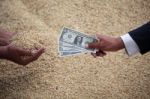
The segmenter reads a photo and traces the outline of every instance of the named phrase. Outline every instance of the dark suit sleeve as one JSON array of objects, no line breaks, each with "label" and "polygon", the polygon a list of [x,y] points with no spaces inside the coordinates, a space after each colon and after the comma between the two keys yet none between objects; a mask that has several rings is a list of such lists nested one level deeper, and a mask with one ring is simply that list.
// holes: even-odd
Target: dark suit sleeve
[{"label": "dark suit sleeve", "polygon": [[130,37],[131,36],[138,46],[140,50],[140,53],[143,54],[149,51],[150,51],[150,22],[147,23],[140,27],[136,29],[129,32]]}]

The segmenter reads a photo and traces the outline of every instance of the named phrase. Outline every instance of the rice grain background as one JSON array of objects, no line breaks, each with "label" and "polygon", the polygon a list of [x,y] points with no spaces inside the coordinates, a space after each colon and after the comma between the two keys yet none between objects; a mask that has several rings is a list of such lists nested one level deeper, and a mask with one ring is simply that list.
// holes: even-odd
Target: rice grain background
[{"label": "rice grain background", "polygon": [[9,61],[4,60],[0,60],[0,99],[150,99],[150,54],[148,53],[144,55],[139,55],[132,57],[127,56],[124,50],[113,53],[108,53],[107,57],[101,58],[93,58],[90,54],[71,57],[62,58],[58,57],[57,47],[58,47],[57,41],[58,39],[59,33],[62,27],[66,26],[86,33],[92,35],[96,33],[99,33],[112,36],[120,36],[137,27],[149,21],[150,19],[150,0],[0,0],[0,27],[12,32],[16,32],[19,34],[13,38],[13,43],[19,46],[26,48],[30,48],[36,46],[41,46],[46,48],[46,52],[35,62],[32,63],[25,67],[15,64]]}]

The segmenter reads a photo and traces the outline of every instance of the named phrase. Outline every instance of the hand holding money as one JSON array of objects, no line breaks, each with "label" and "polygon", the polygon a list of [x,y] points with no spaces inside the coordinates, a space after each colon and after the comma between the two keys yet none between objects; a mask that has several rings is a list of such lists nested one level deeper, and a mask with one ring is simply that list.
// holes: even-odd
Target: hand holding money
[{"label": "hand holding money", "polygon": [[83,33],[67,28],[63,28],[62,33],[61,31],[61,35],[59,39],[59,50],[60,56],[64,56],[77,55],[82,53],[86,53],[91,52],[94,57],[99,56],[101,57],[106,55],[106,52],[104,51],[117,51],[125,47],[124,46],[122,39],[119,37],[117,38],[104,35],[97,34],[97,35],[93,37],[94,36],[87,35]]},{"label": "hand holding money", "polygon": [[117,37],[117,38],[104,35],[97,34],[96,36],[99,41],[100,42],[96,42],[88,44],[88,48],[94,49],[98,49],[99,50],[95,53],[93,53],[91,54],[95,57],[98,56],[102,57],[102,56],[106,55],[105,51],[117,51],[125,47],[123,42],[121,38],[119,37]]}]

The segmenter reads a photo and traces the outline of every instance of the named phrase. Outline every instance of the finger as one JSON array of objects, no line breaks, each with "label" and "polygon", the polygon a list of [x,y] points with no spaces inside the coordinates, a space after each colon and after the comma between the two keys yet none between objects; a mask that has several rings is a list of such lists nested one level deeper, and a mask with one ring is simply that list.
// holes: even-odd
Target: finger
[{"label": "finger", "polygon": [[24,34],[22,33],[15,33],[17,32],[13,33],[10,34],[8,39],[12,41],[22,35]]},{"label": "finger", "polygon": [[96,51],[96,56],[99,57],[103,57],[105,55],[103,53],[97,52]]},{"label": "finger", "polygon": [[106,52],[105,52],[101,50],[97,51],[99,52],[106,55]]},{"label": "finger", "polygon": [[29,64],[29,63],[34,61],[38,59],[41,55],[42,54],[43,54],[45,49],[43,48],[40,49],[34,52],[32,52],[32,56],[28,57],[30,58],[23,59],[23,61],[22,65],[26,65]]},{"label": "finger", "polygon": [[98,56],[102,57],[106,55],[107,54],[103,51],[102,50],[99,50],[95,53],[91,53],[91,55],[95,58]]},{"label": "finger", "polygon": [[10,38],[9,39],[18,34],[18,33],[13,32],[12,34],[12,32],[8,32]]},{"label": "finger", "polygon": [[10,44],[11,42],[8,40],[1,38],[0,39],[0,46],[5,46]]},{"label": "finger", "polygon": [[100,49],[100,43],[99,42],[95,42],[93,43],[89,43],[87,47],[87,48],[94,49]]},{"label": "finger", "polygon": [[102,57],[106,55],[105,54],[98,52],[94,53],[91,53],[91,54],[94,58],[98,57]]},{"label": "finger", "polygon": [[39,49],[36,45],[35,48],[37,51]]},{"label": "finger", "polygon": [[45,48],[35,48],[37,49],[32,51],[32,55],[42,52],[46,51],[45,50]]},{"label": "finger", "polygon": [[107,54],[103,51],[100,50],[96,52],[96,56],[98,56],[102,57],[106,55]]},{"label": "finger", "polygon": [[19,34],[15,32],[11,34],[13,36]]},{"label": "finger", "polygon": [[0,29],[1,35],[0,36],[4,37],[2,38],[11,39],[14,35],[18,34],[16,33],[7,31],[3,29]]},{"label": "finger", "polygon": [[96,53],[91,53],[91,54],[95,59],[96,57]]}]

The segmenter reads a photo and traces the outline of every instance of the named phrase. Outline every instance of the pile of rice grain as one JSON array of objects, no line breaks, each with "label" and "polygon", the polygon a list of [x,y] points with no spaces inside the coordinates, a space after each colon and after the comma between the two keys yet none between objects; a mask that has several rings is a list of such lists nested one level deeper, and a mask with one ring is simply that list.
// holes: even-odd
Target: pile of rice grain
[{"label": "pile of rice grain", "polygon": [[85,55],[70,57],[62,58],[58,57],[57,49],[58,45],[57,42],[60,30],[64,26],[70,27],[85,33],[92,35],[96,33],[99,33],[112,36],[119,36],[124,34],[140,25],[141,25],[150,20],[150,0],[124,0],[120,1],[112,0],[0,0],[0,27],[12,32],[16,32],[19,34],[13,38],[13,43],[19,46],[26,48],[31,48],[35,46],[45,47],[46,51],[37,61],[32,63],[25,67],[16,64],[9,61],[4,60],[0,60],[0,99],[149,99],[150,95],[150,54],[148,53],[144,55],[138,55],[133,57],[129,57],[126,55],[124,50],[118,52],[112,53],[109,52],[107,56],[103,58],[93,58],[90,54]]}]

